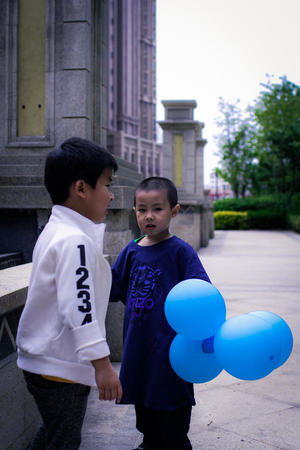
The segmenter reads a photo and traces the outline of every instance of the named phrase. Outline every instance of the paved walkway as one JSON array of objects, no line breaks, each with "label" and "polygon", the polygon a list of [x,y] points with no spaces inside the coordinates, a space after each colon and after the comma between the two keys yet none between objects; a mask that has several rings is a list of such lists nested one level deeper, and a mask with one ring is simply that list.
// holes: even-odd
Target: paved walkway
[{"label": "paved walkway", "polygon": [[[272,450],[276,449],[293,450],[300,450],[300,235],[291,232],[247,231],[217,231],[207,248],[200,250],[200,257],[212,281],[222,293],[227,307],[227,318],[240,314],[258,310],[267,310],[280,315],[291,327],[294,338],[294,348],[292,354],[286,363],[267,377],[257,381],[242,381],[232,377],[224,371],[214,380],[208,383],[195,385],[197,406],[193,408],[193,412],[190,435],[194,450],[230,450],[241,449]],[[90,399],[83,434],[82,450],[132,450],[142,439],[135,429],[135,420],[133,406],[116,405],[112,402],[98,402],[97,393],[93,389]]]}]

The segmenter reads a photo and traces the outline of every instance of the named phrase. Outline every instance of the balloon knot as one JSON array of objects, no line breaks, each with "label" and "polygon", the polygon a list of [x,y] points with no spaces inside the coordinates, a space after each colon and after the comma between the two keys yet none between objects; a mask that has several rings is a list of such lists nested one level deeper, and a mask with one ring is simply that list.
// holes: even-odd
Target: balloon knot
[{"label": "balloon knot", "polygon": [[213,353],[214,351],[214,336],[211,337],[206,339],[205,339],[202,344],[202,349],[204,353]]}]

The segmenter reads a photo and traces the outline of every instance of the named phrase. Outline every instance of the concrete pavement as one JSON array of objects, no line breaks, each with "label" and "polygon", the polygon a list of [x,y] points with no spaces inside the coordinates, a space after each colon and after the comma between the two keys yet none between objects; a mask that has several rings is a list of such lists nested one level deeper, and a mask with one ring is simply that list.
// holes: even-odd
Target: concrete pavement
[{"label": "concrete pavement", "polygon": [[[224,371],[215,379],[208,383],[194,385],[197,404],[193,409],[192,421],[189,435],[195,450],[232,450],[241,449],[272,450],[276,449],[289,450],[300,450],[300,280],[300,235],[291,232],[271,231],[217,231],[207,248],[201,249],[199,255],[212,281],[223,295],[227,309],[227,319],[236,315],[257,310],[271,311],[281,316],[291,327],[294,339],[293,353],[285,364],[265,378],[254,381],[242,381],[231,376]],[[81,450],[131,450],[140,443],[141,437],[135,428],[134,410],[132,406],[116,405],[112,402],[98,402],[96,390],[92,390],[83,431],[83,439]]]}]

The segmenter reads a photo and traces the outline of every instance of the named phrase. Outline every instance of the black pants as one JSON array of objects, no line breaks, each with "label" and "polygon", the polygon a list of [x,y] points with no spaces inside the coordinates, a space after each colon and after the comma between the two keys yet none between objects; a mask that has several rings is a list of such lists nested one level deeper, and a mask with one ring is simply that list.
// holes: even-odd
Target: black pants
[{"label": "black pants", "polygon": [[63,383],[48,380],[39,375],[24,371],[24,375],[28,390],[33,395],[34,399],[42,418],[43,422],[32,443],[30,449],[35,450],[77,450],[81,442],[81,431],[86,410],[89,391],[91,387],[79,384]]},{"label": "black pants", "polygon": [[136,427],[144,436],[143,442],[145,450],[185,450],[192,449],[192,446],[187,435],[189,430],[191,415],[191,411],[192,407],[188,404],[173,411],[161,411],[149,409],[141,405],[135,405],[136,415]]}]

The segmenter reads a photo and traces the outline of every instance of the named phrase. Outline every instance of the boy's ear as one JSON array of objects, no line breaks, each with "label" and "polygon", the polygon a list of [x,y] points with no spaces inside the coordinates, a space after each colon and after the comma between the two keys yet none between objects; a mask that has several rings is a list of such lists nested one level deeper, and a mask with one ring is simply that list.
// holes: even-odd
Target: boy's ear
[{"label": "boy's ear", "polygon": [[133,208],[132,208],[134,213],[136,213],[136,207],[134,205]]},{"label": "boy's ear", "polygon": [[179,212],[180,208],[180,204],[176,204],[172,209],[172,218],[175,217],[176,217]]},{"label": "boy's ear", "polygon": [[74,193],[80,197],[83,198],[85,197],[86,189],[86,184],[84,180],[77,180],[73,185]]}]

